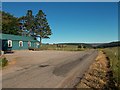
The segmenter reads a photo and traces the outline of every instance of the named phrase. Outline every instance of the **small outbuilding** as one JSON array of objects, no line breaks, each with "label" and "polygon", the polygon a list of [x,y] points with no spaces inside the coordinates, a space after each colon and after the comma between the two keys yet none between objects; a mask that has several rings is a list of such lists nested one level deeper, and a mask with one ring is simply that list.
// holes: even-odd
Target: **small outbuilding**
[{"label": "small outbuilding", "polygon": [[39,48],[40,47],[39,42],[32,37],[28,36],[21,36],[17,35],[5,34],[0,33],[0,39],[2,43],[2,49],[3,51],[16,50],[25,50],[31,48]]}]

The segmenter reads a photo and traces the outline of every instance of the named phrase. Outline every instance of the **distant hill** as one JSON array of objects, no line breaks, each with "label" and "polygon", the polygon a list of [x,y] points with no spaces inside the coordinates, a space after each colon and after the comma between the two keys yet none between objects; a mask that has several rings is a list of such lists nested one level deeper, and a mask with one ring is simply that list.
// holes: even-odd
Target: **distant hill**
[{"label": "distant hill", "polygon": [[[113,47],[120,46],[120,41],[115,41],[117,42],[104,43],[55,43],[53,44],[66,45],[73,45],[80,46],[81,45],[87,48],[102,48]],[[48,42],[47,44],[49,44]]]},{"label": "distant hill", "polygon": [[90,43],[89,44],[93,46],[91,47],[96,47],[100,45],[104,44],[106,43]]},{"label": "distant hill", "polygon": [[95,47],[100,48],[104,48],[111,47],[115,47],[120,46],[120,41],[115,41],[117,42],[113,42],[101,44]]},{"label": "distant hill", "polygon": [[91,44],[81,43],[59,43],[57,44],[64,45],[77,45],[77,46],[81,45],[88,48],[92,48],[93,46]]}]

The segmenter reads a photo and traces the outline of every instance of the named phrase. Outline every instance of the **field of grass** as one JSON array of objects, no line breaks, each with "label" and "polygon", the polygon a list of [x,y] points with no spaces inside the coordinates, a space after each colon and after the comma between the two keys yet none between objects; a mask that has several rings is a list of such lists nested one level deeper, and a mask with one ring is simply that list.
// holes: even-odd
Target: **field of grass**
[{"label": "field of grass", "polygon": [[118,85],[120,85],[120,54],[119,56],[120,51],[120,47],[116,47],[112,48],[107,48],[103,50],[105,51],[107,56],[109,57],[110,61],[111,68],[113,72],[113,77],[114,77],[116,82],[117,82]]},{"label": "field of grass", "polygon": [[56,45],[42,45],[40,48],[40,50],[54,50],[67,51],[81,51],[85,49],[83,48],[78,48],[78,46],[76,45],[64,45],[59,47]]}]

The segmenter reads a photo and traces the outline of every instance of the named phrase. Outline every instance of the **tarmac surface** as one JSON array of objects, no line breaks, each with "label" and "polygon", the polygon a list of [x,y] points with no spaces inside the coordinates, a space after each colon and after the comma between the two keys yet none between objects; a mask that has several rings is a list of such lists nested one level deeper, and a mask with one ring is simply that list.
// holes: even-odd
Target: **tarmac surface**
[{"label": "tarmac surface", "polygon": [[8,66],[3,69],[2,74],[2,87],[5,88],[73,88],[79,81],[83,76],[85,72],[86,71],[87,71],[89,67],[94,61],[97,56],[98,52],[97,50],[88,50],[86,51],[76,51],[78,52],[70,51],[15,51],[15,53],[11,54],[5,54],[10,63]]}]

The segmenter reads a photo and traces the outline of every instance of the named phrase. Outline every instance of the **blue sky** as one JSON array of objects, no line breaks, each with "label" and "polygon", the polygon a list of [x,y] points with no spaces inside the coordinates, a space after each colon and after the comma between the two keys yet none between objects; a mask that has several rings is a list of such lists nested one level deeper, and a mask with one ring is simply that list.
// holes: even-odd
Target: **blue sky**
[{"label": "blue sky", "polygon": [[10,13],[18,17],[22,16],[26,14],[27,10],[32,10],[34,15],[37,14],[38,10],[43,10],[43,12],[47,15],[47,19],[49,23],[52,30],[53,34],[50,39],[44,39],[43,42],[46,43],[53,43],[70,42],[95,43],[105,42],[109,42],[118,40],[118,8],[117,3],[113,2],[110,3],[110,2],[97,3],[93,2],[75,2],[77,3],[69,2],[46,2],[23,2],[7,2],[5,3],[6,2],[2,3],[2,10]]}]

